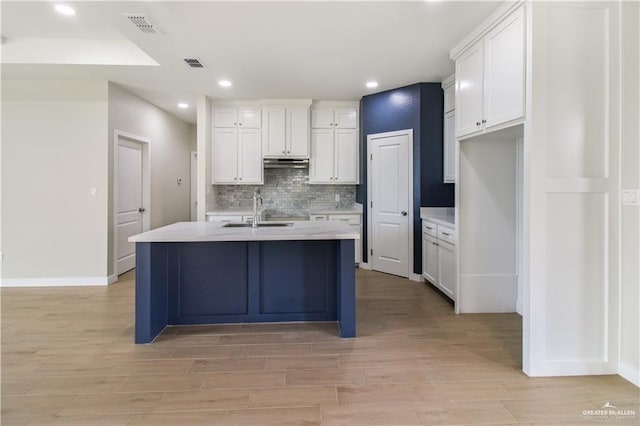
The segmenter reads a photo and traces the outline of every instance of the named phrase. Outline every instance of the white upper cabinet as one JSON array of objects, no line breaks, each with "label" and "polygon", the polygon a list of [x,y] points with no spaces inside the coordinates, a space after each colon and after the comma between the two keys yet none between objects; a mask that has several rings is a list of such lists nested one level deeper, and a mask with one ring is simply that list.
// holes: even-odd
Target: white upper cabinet
[{"label": "white upper cabinet", "polygon": [[274,107],[265,107],[263,110],[263,143],[264,157],[279,158],[291,157],[296,158],[309,158],[309,108],[302,106],[280,107]]},{"label": "white upper cabinet", "polygon": [[261,112],[260,108],[252,107],[241,108],[229,107],[215,107],[213,114],[212,171],[212,184],[262,184],[263,178]]},{"label": "white upper cabinet", "polygon": [[343,107],[336,108],[324,107],[318,107],[311,110],[311,149],[309,183],[316,184],[358,184],[358,179],[358,112],[357,108]]},{"label": "white upper cabinet", "polygon": [[460,138],[470,135],[490,131],[520,123],[524,117],[524,76],[525,52],[524,7],[520,7],[496,25],[478,41],[462,52],[456,58],[456,136]]},{"label": "white upper cabinet", "polygon": [[213,126],[219,128],[224,127],[228,128],[232,127],[253,128],[261,128],[261,113],[260,108],[252,107],[216,107],[214,109]]},{"label": "white upper cabinet", "polygon": [[442,86],[444,93],[444,110],[443,133],[443,183],[455,183],[456,169],[456,162],[455,155],[456,149],[455,126],[455,75],[453,75],[442,82]]},{"label": "white upper cabinet", "polygon": [[484,41],[481,40],[460,56],[456,61],[456,134],[458,137],[472,133],[481,129],[483,98],[483,76],[484,72],[483,61],[483,51]]},{"label": "white upper cabinet", "polygon": [[354,129],[358,127],[358,118],[357,109],[353,108],[321,108],[315,108],[311,110],[311,128],[347,128]]}]

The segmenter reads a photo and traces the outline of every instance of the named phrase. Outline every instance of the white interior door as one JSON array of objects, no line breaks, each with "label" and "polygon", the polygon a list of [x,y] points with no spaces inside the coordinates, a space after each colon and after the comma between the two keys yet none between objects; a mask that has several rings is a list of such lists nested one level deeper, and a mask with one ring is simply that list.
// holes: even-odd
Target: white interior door
[{"label": "white interior door", "polygon": [[117,180],[118,184],[117,193],[117,274],[119,275],[135,267],[135,244],[128,241],[128,237],[142,232],[142,215],[144,211],[143,202],[143,168],[142,164],[143,158],[143,149],[141,144],[124,139],[119,137],[117,153],[118,157],[117,170]]},{"label": "white interior door", "polygon": [[371,243],[370,241],[372,269],[375,270],[405,277],[409,277],[409,190],[409,151],[410,139],[408,134],[374,137],[370,138],[370,166],[369,171],[371,178]]}]

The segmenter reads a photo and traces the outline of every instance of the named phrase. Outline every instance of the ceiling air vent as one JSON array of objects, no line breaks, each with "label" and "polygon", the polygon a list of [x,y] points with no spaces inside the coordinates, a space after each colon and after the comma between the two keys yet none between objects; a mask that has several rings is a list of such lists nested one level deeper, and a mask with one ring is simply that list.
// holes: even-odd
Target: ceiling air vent
[{"label": "ceiling air vent", "polygon": [[183,58],[183,59],[189,67],[194,68],[204,68],[204,65],[196,58]]},{"label": "ceiling air vent", "polygon": [[161,34],[164,32],[160,28],[151,22],[148,17],[138,14],[125,14],[126,17],[138,28],[144,33],[153,34]]}]

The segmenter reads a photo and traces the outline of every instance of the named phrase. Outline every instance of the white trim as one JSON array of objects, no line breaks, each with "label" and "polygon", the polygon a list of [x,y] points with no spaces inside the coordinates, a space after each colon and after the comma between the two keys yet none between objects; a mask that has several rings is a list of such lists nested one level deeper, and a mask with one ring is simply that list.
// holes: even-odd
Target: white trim
[{"label": "white trim", "polygon": [[423,282],[425,281],[424,277],[420,274],[418,274],[411,272],[409,276],[409,280],[419,282]]},{"label": "white trim", "polygon": [[151,194],[150,175],[151,177],[150,151],[151,139],[123,131],[115,129],[113,141],[112,183],[113,191],[113,210],[111,211],[113,222],[112,228],[113,232],[113,257],[112,261],[113,269],[113,273],[117,276],[118,272],[117,261],[118,261],[117,244],[118,239],[117,224],[118,198],[118,144],[121,137],[140,144],[142,147],[142,171],[143,205],[146,210],[142,217],[142,232],[146,231],[150,229],[151,204]]},{"label": "white trim", "polygon": [[371,267],[369,263],[365,262],[360,262],[359,264],[359,268],[362,269],[367,270],[371,270]]},{"label": "white trim", "polygon": [[619,374],[625,379],[637,386],[640,387],[640,368],[633,366],[630,364],[621,361],[619,364]]},{"label": "white trim", "polygon": [[112,273],[114,274],[108,276],[107,279],[107,284],[110,285],[114,283],[118,280],[118,276],[116,272]]},{"label": "white trim", "polygon": [[414,208],[413,191],[414,187],[413,176],[413,150],[415,142],[414,140],[413,129],[406,129],[402,130],[372,134],[367,134],[367,166],[368,164],[367,173],[367,227],[368,245],[367,250],[369,251],[368,258],[370,257],[371,250],[372,234],[371,192],[372,188],[371,181],[371,139],[385,138],[405,135],[409,136],[410,142],[408,149],[408,163],[409,174],[408,178],[409,182],[408,188],[409,194],[408,218],[409,226],[408,276],[410,279],[414,271],[414,233],[413,212]]},{"label": "white trim", "polygon": [[191,151],[190,156],[190,221],[197,221],[197,168],[197,151]]},{"label": "white trim", "polygon": [[85,286],[108,286],[113,276],[108,277],[70,277],[48,278],[3,278],[0,282],[0,287],[50,287]]}]

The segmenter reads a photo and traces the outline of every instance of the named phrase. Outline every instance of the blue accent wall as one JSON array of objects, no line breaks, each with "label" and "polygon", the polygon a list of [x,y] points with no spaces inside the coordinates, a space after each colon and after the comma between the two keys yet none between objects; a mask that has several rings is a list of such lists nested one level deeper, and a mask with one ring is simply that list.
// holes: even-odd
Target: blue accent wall
[{"label": "blue accent wall", "polygon": [[361,184],[357,187],[356,200],[365,206],[363,214],[363,260],[368,262],[367,219],[367,168],[368,164],[367,135],[400,130],[413,129],[414,142],[413,147],[413,176],[414,186],[413,190],[414,204],[413,208],[414,226],[414,273],[422,273],[422,247],[421,240],[420,207],[454,207],[454,184],[443,184],[443,91],[440,83],[418,83],[412,85],[366,96],[360,100],[360,120],[361,138],[360,143],[361,163]]}]

